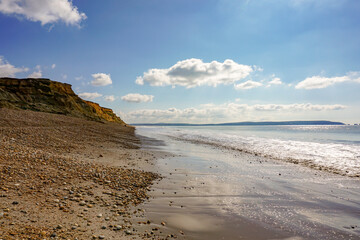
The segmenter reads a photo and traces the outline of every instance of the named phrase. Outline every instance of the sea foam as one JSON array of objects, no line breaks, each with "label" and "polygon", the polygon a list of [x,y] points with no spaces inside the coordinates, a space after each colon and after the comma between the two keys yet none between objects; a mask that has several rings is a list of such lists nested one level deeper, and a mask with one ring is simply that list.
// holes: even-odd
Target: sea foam
[{"label": "sea foam", "polygon": [[158,133],[163,134],[178,140],[187,141],[194,143],[211,145],[216,147],[229,149],[248,153],[279,160],[309,166],[321,170],[325,170],[353,177],[360,177],[360,146],[356,144],[330,143],[309,142],[305,141],[289,140],[270,138],[266,138],[250,136],[240,136],[237,134],[227,134],[212,131],[210,132],[185,129],[180,130],[172,128],[162,128]]}]

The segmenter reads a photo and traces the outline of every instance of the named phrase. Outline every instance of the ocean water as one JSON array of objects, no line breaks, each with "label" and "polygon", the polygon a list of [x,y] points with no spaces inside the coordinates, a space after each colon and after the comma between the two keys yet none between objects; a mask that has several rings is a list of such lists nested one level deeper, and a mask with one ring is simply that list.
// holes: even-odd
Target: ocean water
[{"label": "ocean water", "polygon": [[207,145],[218,148],[224,148],[270,158],[276,160],[290,162],[303,165],[321,170],[328,171],[352,177],[360,177],[360,126],[346,125],[301,125],[299,126],[209,126],[165,127],[137,127],[152,133],[154,135],[163,135],[178,140]]}]

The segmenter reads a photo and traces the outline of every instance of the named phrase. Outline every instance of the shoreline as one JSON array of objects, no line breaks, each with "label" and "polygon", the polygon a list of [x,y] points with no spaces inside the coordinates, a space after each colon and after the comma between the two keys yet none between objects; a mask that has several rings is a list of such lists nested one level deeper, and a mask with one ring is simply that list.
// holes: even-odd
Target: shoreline
[{"label": "shoreline", "polygon": [[168,137],[157,135],[145,129],[138,129],[135,133],[148,137],[153,137],[166,142],[167,146],[158,146],[154,149],[168,152],[176,156],[171,158],[158,158],[156,167],[165,178],[153,187],[151,194],[152,200],[143,204],[148,216],[154,219],[163,219],[169,231],[178,232],[179,239],[356,239],[360,239],[360,227],[357,218],[360,207],[358,203],[360,195],[357,179],[352,178],[317,170],[291,163],[275,161],[264,157],[236,151],[175,140]]},{"label": "shoreline", "polygon": [[[264,157],[193,143],[160,138],[134,128],[106,123],[93,122],[67,116],[27,111],[0,109],[0,184],[0,240],[25,238],[36,239],[210,239],[360,239],[360,225],[354,223],[360,207],[357,203],[360,194],[353,179],[324,172],[289,163],[280,163]],[[333,220],[322,223],[324,217]]]},{"label": "shoreline", "polygon": [[152,185],[161,178],[158,174],[142,170],[149,169],[156,157],[150,152],[139,150],[140,141],[134,134],[134,128],[112,123],[103,123],[88,121],[83,119],[53,114],[20,110],[1,109],[0,111],[0,184],[0,239],[117,239],[121,238],[140,239],[148,236],[147,232],[136,230],[138,225],[147,225],[149,229],[152,225],[146,220],[140,223],[133,221],[135,217],[143,216],[143,210],[137,207],[149,198],[148,194]]}]

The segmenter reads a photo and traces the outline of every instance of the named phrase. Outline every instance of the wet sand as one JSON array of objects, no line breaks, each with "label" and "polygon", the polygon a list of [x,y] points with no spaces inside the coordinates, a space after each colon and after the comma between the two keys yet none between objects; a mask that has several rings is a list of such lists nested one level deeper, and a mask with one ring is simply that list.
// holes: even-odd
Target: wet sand
[{"label": "wet sand", "polygon": [[151,145],[148,138],[143,141],[144,150],[155,150],[167,152],[174,157],[161,157],[156,160],[154,167],[155,171],[161,173],[165,178],[155,184],[151,193],[152,200],[143,204],[146,216],[157,222],[164,221],[165,227],[164,232],[176,232],[179,239],[360,239],[360,188],[359,179],[350,178],[289,163],[280,162],[253,155],[216,148],[209,146],[177,141],[139,128],[137,134],[148,137],[153,137],[164,142],[158,146]]}]

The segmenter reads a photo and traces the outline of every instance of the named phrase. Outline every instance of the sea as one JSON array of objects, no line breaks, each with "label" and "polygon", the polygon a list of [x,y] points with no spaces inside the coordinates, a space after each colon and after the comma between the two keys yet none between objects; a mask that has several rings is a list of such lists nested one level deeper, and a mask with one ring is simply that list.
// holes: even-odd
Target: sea
[{"label": "sea", "polygon": [[188,239],[344,239],[360,239],[360,126],[348,125],[283,125],[273,126],[136,126],[136,134],[145,137],[143,146],[165,152],[166,156],[157,159],[154,163],[154,169],[165,178],[153,187],[152,200],[146,204],[146,211],[150,216],[166,221],[168,228],[174,227],[174,231],[178,228],[185,232]]},{"label": "sea", "polygon": [[264,126],[176,126],[136,127],[157,137],[165,136],[176,140],[208,145],[219,148],[224,148],[261,156],[277,160],[299,164],[318,169],[352,177],[360,177],[360,125],[289,125],[271,126],[268,125]]}]

